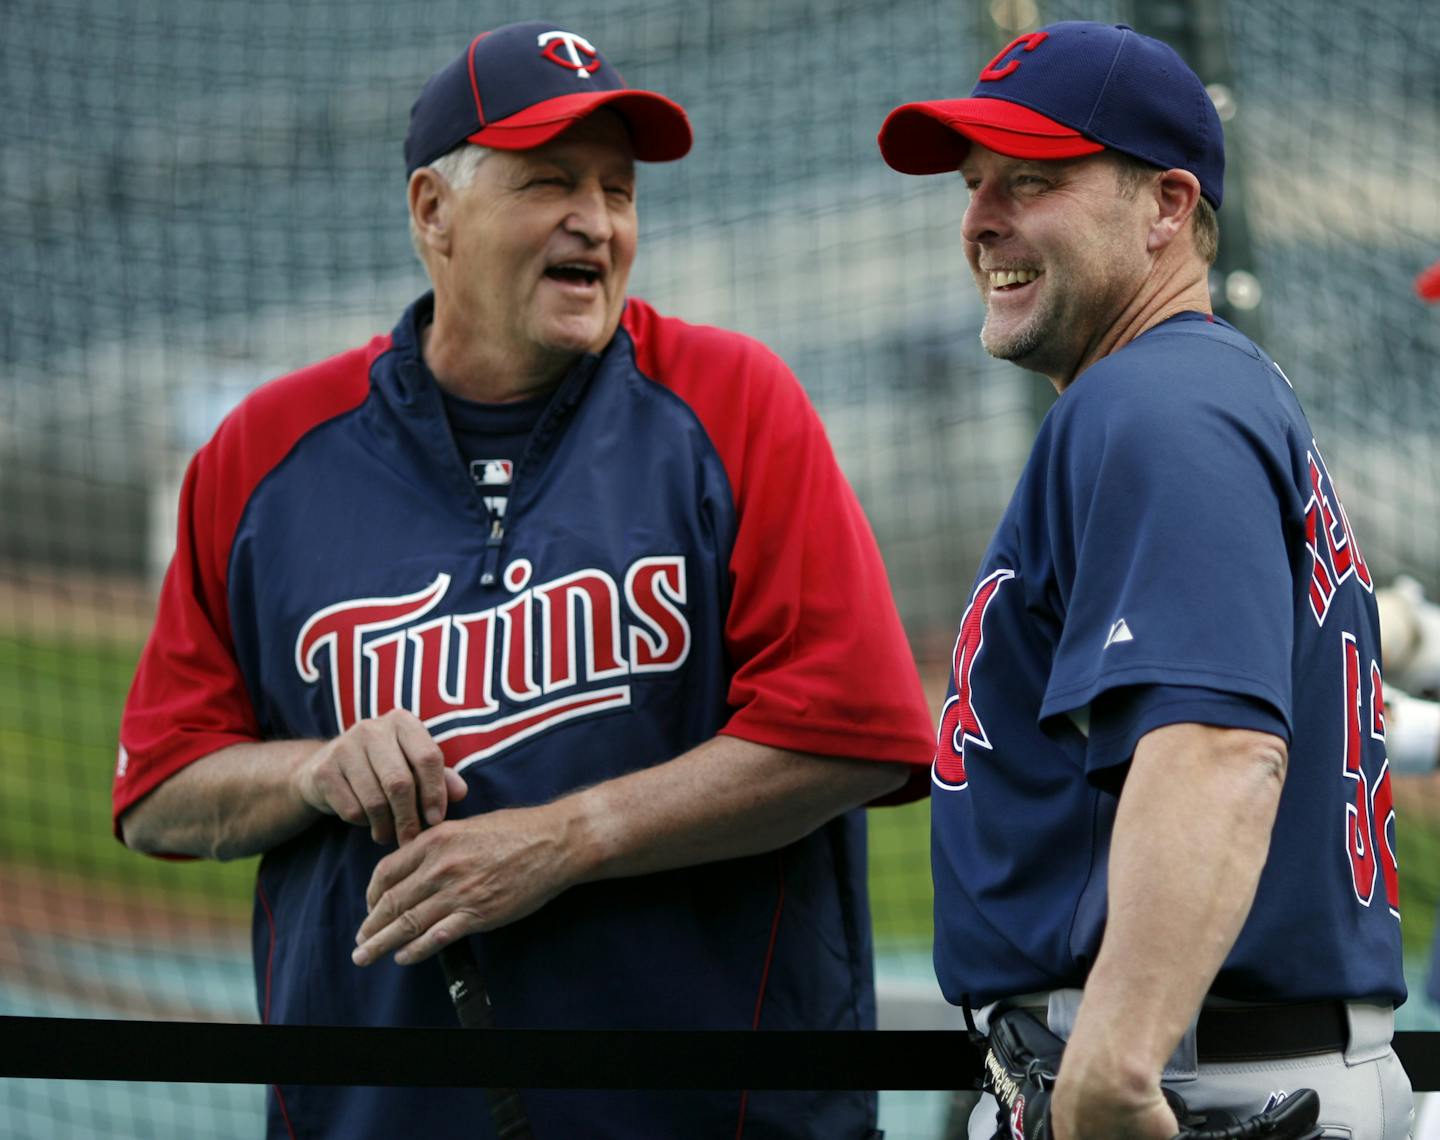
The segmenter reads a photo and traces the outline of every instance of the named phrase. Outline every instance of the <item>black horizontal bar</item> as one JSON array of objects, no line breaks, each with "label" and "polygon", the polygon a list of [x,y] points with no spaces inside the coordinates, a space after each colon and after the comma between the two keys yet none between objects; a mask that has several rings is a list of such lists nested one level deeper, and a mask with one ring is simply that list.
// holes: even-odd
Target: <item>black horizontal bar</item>
[{"label": "black horizontal bar", "polygon": [[1397,1032],[1394,1039],[1394,1048],[1411,1081],[1414,1091],[1440,1091],[1440,1032],[1424,1031]]},{"label": "black horizontal bar", "polygon": [[[231,1084],[308,1084],[448,1087],[724,1089],[820,1089],[951,1090],[971,1087],[979,1071],[980,1054],[964,1032],[943,1030],[855,1032],[496,1030],[363,1028],[0,1016],[0,1077]],[[1394,1046],[1417,1091],[1440,1091],[1440,1032],[1400,1032]]]},{"label": "black horizontal bar", "polygon": [[963,1031],[822,1032],[395,1029],[12,1017],[0,1017],[0,1076],[74,1079],[239,1084],[281,1083],[433,1087],[506,1086],[525,1088],[788,1089],[946,1089],[967,1087],[978,1071],[979,1055]]}]

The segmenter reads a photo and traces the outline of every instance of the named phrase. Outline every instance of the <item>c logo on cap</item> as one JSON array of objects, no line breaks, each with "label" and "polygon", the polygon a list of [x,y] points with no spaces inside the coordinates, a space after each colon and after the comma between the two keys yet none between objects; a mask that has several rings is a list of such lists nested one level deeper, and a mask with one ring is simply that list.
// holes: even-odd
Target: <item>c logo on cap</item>
[{"label": "c logo on cap", "polygon": [[[580,78],[587,78],[591,75],[589,69],[599,57],[596,49],[582,37],[567,31],[555,30],[538,35],[538,45],[543,48],[543,56],[558,65],[577,72]],[[590,59],[582,58],[581,52]]]},{"label": "c logo on cap", "polygon": [[1048,37],[1048,32],[1038,31],[1017,37],[998,52],[979,75],[979,81],[990,81],[1002,79],[1020,67],[1020,60],[1012,59],[1001,68],[996,67],[1004,57],[1022,43],[1026,52],[1032,51]]}]

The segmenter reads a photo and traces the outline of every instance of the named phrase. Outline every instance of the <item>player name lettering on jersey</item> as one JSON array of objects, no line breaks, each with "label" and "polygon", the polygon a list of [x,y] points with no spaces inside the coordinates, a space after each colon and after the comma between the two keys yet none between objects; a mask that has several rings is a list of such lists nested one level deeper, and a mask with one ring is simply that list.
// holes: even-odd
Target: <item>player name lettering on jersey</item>
[{"label": "player name lettering on jersey", "polygon": [[428,726],[451,766],[460,767],[495,754],[558,723],[630,705],[631,689],[624,683],[595,687],[596,682],[678,670],[688,657],[692,632],[683,608],[687,599],[685,559],[677,555],[636,559],[620,584],[604,570],[584,569],[547,582],[531,585],[532,565],[522,558],[508,564],[501,580],[514,596],[506,602],[472,613],[439,612],[453,579],[442,571],[422,590],[403,596],[354,599],[320,609],[305,621],[295,642],[295,667],[305,683],[329,685],[339,731],[397,708],[409,709]]},{"label": "player name lettering on jersey", "polygon": [[1323,626],[1337,589],[1352,575],[1367,592],[1373,592],[1373,581],[1333,482],[1314,441],[1307,456],[1311,494],[1305,509],[1307,544],[1312,557],[1312,567],[1309,591],[1310,606],[1318,624]]}]

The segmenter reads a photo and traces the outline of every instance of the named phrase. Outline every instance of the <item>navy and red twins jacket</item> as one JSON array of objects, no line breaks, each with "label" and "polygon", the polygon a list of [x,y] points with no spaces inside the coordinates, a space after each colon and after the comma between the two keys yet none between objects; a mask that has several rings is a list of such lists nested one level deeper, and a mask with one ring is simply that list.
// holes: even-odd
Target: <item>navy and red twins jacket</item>
[{"label": "navy and red twins jacket", "polygon": [[[579,363],[559,387],[518,464],[499,541],[452,438],[438,391],[418,361],[418,331],[432,304],[428,296],[410,308],[391,335],[263,386],[230,415],[191,463],[182,494],[178,547],[123,718],[114,817],[190,762],[240,741],[329,737],[399,705],[420,715],[470,789],[451,817],[539,801],[669,759],[721,732],[781,748],[913,765],[921,786],[934,748],[930,720],[873,537],[806,397],[781,360],[749,338],[664,317],[633,298],[608,349]],[[863,813],[850,812],[777,853],[573,888],[528,918],[473,940],[502,1026],[577,1028],[872,1028],[874,1005]],[[439,965],[353,967],[349,958],[373,867],[388,852],[361,829],[327,817],[262,858],[252,931],[260,1016],[275,1024],[455,1025]],[[538,1137],[865,1136],[874,1124],[874,1096],[863,1093],[532,1092],[526,1098]],[[482,1092],[285,1086],[269,1095],[271,1136],[480,1137],[490,1128]]]}]

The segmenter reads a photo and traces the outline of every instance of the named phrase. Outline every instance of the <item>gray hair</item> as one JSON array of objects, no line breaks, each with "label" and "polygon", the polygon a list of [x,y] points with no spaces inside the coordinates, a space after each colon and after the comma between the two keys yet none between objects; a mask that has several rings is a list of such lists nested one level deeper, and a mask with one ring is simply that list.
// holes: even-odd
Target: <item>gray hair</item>
[{"label": "gray hair", "polygon": [[[480,165],[492,152],[491,148],[465,142],[461,144],[432,161],[425,166],[440,176],[447,185],[456,190],[466,189],[472,184]],[[409,227],[412,246],[419,260],[425,265],[424,249],[418,228],[412,215],[409,219]]]},{"label": "gray hair", "polygon": [[[1209,265],[1213,265],[1218,257],[1219,234],[1218,219],[1214,207],[1203,196],[1198,199],[1192,215],[1192,235],[1197,254]],[[1163,168],[1149,163],[1123,152],[1107,150],[1115,165],[1121,192],[1128,199],[1135,198],[1143,184]]]}]

